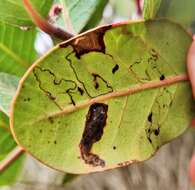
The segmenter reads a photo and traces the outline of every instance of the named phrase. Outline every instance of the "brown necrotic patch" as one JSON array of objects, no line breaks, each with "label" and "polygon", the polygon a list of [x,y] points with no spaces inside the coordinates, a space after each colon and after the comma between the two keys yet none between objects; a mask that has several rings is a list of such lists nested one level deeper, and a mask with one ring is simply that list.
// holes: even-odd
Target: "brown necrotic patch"
[{"label": "brown necrotic patch", "polygon": [[104,35],[106,31],[112,27],[111,25],[107,25],[109,26],[105,26],[93,31],[87,33],[78,37],[72,40],[68,42],[70,43],[63,43],[59,46],[62,48],[64,48],[68,46],[69,45],[71,45],[74,49],[75,54],[78,59],[84,54],[88,53],[92,51],[101,52],[105,53]]},{"label": "brown necrotic patch", "polygon": [[94,143],[100,140],[103,134],[104,127],[106,126],[107,114],[108,109],[108,105],[101,103],[96,103],[92,105],[91,105],[89,109],[88,113],[86,117],[85,129],[84,130],[80,144],[81,157],[85,162],[87,164],[94,166],[94,167],[99,166],[104,167],[105,165],[105,161],[101,159],[98,155],[92,153],[91,150]]}]

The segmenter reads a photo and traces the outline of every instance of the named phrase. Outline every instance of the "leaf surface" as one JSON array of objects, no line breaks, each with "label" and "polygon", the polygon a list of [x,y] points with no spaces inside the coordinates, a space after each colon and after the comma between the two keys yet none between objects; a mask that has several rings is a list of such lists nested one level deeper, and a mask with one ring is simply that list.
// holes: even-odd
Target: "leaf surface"
[{"label": "leaf surface", "polygon": [[[186,74],[186,54],[192,40],[183,28],[178,25],[166,20],[149,21],[110,26],[104,26],[79,36],[57,46],[46,55],[39,60],[30,68],[21,81],[12,109],[11,120],[11,128],[17,142],[42,162],[54,168],[71,173],[85,173],[104,170],[127,165],[131,163],[143,161],[149,158],[157,151],[159,147],[183,133],[188,126],[194,114],[194,107],[190,86]],[[168,85],[167,81],[177,78],[185,77]],[[164,84],[164,86],[151,88],[152,84]]]},{"label": "leaf surface", "polygon": [[[31,20],[23,6],[23,4],[22,0],[0,0],[0,20],[7,23],[13,25],[22,26],[29,27],[27,26],[32,26],[34,25]],[[30,0],[35,9],[43,16],[46,16],[52,4],[53,0]]]},{"label": "leaf surface", "polygon": [[105,7],[108,2],[108,0],[79,0],[81,1],[75,0],[60,0],[64,3],[71,21],[73,28],[75,31],[75,32],[79,33],[80,31],[92,28],[97,25],[100,20],[101,20],[103,11]]}]

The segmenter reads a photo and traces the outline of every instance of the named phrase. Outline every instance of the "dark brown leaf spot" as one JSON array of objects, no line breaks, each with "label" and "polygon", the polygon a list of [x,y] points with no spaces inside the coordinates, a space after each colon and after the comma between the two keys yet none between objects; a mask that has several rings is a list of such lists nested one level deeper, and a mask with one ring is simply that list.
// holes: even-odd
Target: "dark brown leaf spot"
[{"label": "dark brown leaf spot", "polygon": [[114,74],[118,71],[119,67],[119,65],[117,63],[112,70],[113,75]]},{"label": "dark brown leaf spot", "polygon": [[78,90],[82,97],[83,93],[84,95],[84,90],[82,88],[78,87]]},{"label": "dark brown leaf spot", "polygon": [[99,75],[92,73],[94,85],[94,88],[97,89],[99,88],[99,84],[97,80],[97,79],[99,76]]},{"label": "dark brown leaf spot", "polygon": [[86,117],[86,122],[84,132],[81,139],[80,146],[81,156],[87,165],[88,164],[95,166],[100,166],[104,167],[105,165],[105,161],[99,158],[99,156],[92,153],[91,154],[91,149],[94,143],[100,140],[103,134],[103,130],[106,125],[107,116],[108,106],[105,104],[100,103],[96,103],[92,105],[91,105],[89,109],[88,113]]},{"label": "dark brown leaf spot", "polygon": [[164,80],[165,78],[166,77],[162,74],[160,77],[160,80]]},{"label": "dark brown leaf spot", "polygon": [[155,129],[154,132],[155,135],[158,136],[160,132],[160,129]]},{"label": "dark brown leaf spot", "polygon": [[32,100],[29,98],[24,98],[24,102],[30,102]]},{"label": "dark brown leaf spot", "polygon": [[92,51],[101,52],[105,53],[104,35],[106,31],[112,27],[111,25],[107,25],[109,26],[104,26],[98,29],[85,34],[80,36],[79,37],[72,40],[68,43],[64,43],[60,44],[60,47],[63,48],[68,47],[66,46],[71,45],[74,49],[75,54],[78,59],[84,54],[88,53]]},{"label": "dark brown leaf spot", "polygon": [[49,122],[52,124],[54,123],[54,121],[52,117],[48,117]]},{"label": "dark brown leaf spot", "polygon": [[151,122],[152,122],[152,114],[153,116],[152,112],[151,112],[148,117],[148,121]]}]

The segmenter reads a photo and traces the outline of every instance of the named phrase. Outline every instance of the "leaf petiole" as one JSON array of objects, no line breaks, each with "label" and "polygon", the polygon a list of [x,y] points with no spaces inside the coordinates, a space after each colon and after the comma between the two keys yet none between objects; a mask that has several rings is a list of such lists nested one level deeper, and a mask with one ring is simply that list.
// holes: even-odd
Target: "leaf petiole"
[{"label": "leaf petiole", "polygon": [[18,146],[12,150],[7,156],[5,159],[0,162],[0,172],[2,172],[4,170],[15,160],[24,152],[23,148],[22,148]]}]

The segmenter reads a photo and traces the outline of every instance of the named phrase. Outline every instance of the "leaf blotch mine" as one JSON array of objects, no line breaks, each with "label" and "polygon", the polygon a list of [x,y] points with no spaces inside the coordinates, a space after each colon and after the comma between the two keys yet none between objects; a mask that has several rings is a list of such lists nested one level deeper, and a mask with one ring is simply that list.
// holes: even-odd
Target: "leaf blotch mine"
[{"label": "leaf blotch mine", "polygon": [[69,45],[71,45],[73,47],[75,54],[75,56],[79,59],[80,59],[82,55],[86,54],[93,51],[94,52],[100,52],[105,53],[104,34],[105,36],[106,31],[110,29],[113,26],[109,25],[108,25],[103,27],[98,30],[95,30],[89,33],[83,34],[83,35],[69,41],[69,43],[64,43],[60,44],[60,48],[65,48]]},{"label": "leaf blotch mine", "polygon": [[112,72],[114,74],[118,71],[119,67],[119,65],[117,64],[113,67]]},{"label": "leaf blotch mine", "polygon": [[96,103],[92,105],[91,105],[89,109],[88,113],[86,117],[85,129],[84,130],[81,141],[80,142],[80,146],[81,156],[85,163],[91,165],[95,167],[98,166],[104,167],[105,165],[105,161],[99,158],[99,156],[90,152],[94,143],[100,140],[103,134],[104,127],[106,126],[107,115],[108,109],[108,105],[101,103]]}]

